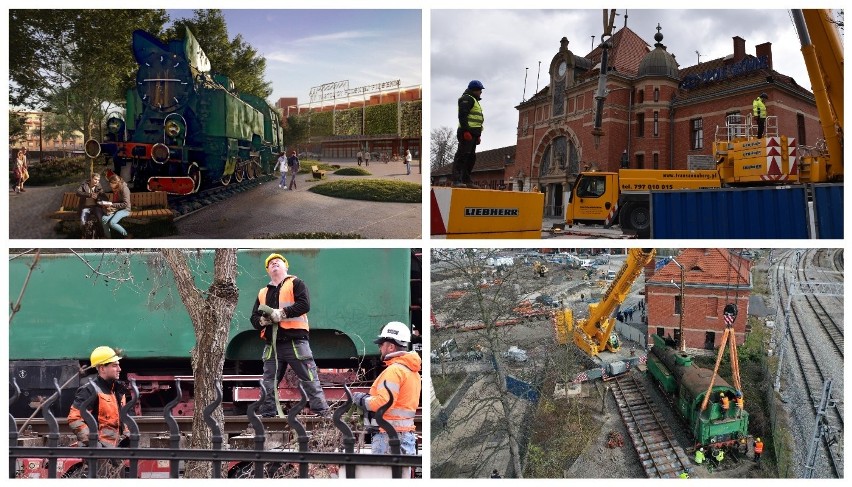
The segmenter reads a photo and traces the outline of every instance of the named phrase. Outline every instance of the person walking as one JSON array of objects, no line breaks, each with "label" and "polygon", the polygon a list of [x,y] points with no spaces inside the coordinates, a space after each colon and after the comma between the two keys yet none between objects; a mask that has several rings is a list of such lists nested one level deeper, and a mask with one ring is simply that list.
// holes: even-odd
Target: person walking
[{"label": "person walking", "polygon": [[406,150],[405,158],[405,162],[407,173],[405,174],[410,175],[411,173],[411,169],[412,155],[410,151],[411,150]]},{"label": "person walking", "polygon": [[272,171],[279,170],[280,174],[279,188],[286,190],[288,189],[286,180],[288,171],[288,168],[286,150],[280,154]]},{"label": "person walking", "polygon": [[357,160],[358,166],[362,166],[361,165],[363,161],[363,152],[359,150],[357,153]]},{"label": "person walking", "polygon": [[97,421],[98,429],[98,440],[101,446],[111,448],[117,447],[127,432],[127,428],[120,421],[120,408],[126,404],[127,388],[118,381],[121,370],[119,363],[121,357],[113,348],[106,346],[99,346],[93,350],[90,356],[90,367],[96,369],[97,373],[90,381],[78,388],[67,418],[68,424],[80,444],[88,446],[90,430],[82,416],[82,404],[88,400],[92,395],[97,395],[97,399],[88,408]]},{"label": "person walking", "polygon": [[290,156],[287,160],[287,165],[289,169],[290,175],[290,190],[295,190],[297,186],[296,185],[296,176],[300,169],[300,162],[298,157],[296,151],[292,151]]},{"label": "person walking", "polygon": [[112,174],[108,179],[112,192],[109,201],[104,201],[100,202],[104,209],[104,214],[101,218],[101,223],[104,237],[111,238],[111,230],[116,232],[123,238],[130,238],[126,229],[119,225],[119,221],[130,215],[131,209],[131,202],[130,189],[121,177],[116,174]]},{"label": "person walking", "polygon": [[27,155],[27,149],[23,147],[17,152],[16,163],[16,176],[17,178],[16,193],[25,192],[24,183],[29,179]]},{"label": "person walking", "polygon": [[371,159],[371,154],[369,151],[365,151],[364,154],[364,156],[365,166],[369,166],[369,163]]},{"label": "person walking", "polygon": [[[355,404],[365,412],[365,416],[369,418],[390,400],[389,389],[393,394],[393,402],[384,414],[384,419],[398,432],[401,452],[407,455],[416,455],[415,417],[421,394],[421,358],[417,353],[407,351],[411,338],[411,333],[408,327],[400,322],[390,322],[385,325],[374,343],[378,344],[381,357],[387,367],[380,374],[373,383],[368,394],[359,392],[353,395]],[[390,454],[389,436],[372,418],[367,428],[374,431],[371,444],[372,454]]]},{"label": "person walking", "polygon": [[260,336],[266,343],[263,353],[263,371],[262,380],[267,390],[267,394],[258,412],[262,417],[276,417],[280,411],[280,406],[277,401],[277,385],[284,376],[287,366],[291,367],[299,379],[308,397],[310,410],[319,416],[330,417],[331,413],[319,380],[317,368],[309,342],[309,325],[307,313],[310,309],[310,300],[307,286],[301,279],[288,273],[290,264],[282,254],[274,253],[265,258],[265,267],[271,281],[264,288],[260,289],[252,310],[250,321],[253,327],[260,331]]},{"label": "person walking", "polygon": [[759,437],[755,439],[754,446],[754,461],[758,463],[760,462],[760,458],[762,453],[763,453],[764,445],[761,439]]},{"label": "person walking", "polygon": [[480,144],[484,121],[484,114],[480,104],[481,96],[484,86],[480,81],[472,79],[458,101],[458,124],[457,133],[458,147],[454,156],[452,170],[454,187],[460,187],[479,188],[473,183],[471,174],[476,160],[476,146]]},{"label": "person walking", "polygon": [[767,93],[761,93],[753,102],[753,116],[756,120],[758,129],[757,138],[763,138],[765,130],[765,125],[767,114],[765,102],[768,98]]}]

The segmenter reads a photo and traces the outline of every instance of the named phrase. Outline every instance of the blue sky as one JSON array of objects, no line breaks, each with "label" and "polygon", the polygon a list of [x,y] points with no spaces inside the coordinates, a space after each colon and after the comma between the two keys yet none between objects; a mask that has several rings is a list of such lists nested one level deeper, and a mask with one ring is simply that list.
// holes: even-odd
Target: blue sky
[{"label": "blue sky", "polygon": [[[307,103],[310,88],[325,83],[349,79],[350,88],[399,79],[404,87],[422,84],[422,23],[420,10],[226,10],[224,14],[230,40],[239,34],[267,60],[266,79],[272,82],[273,92],[268,101],[274,102],[281,97],[297,97],[300,103]],[[171,20],[193,17],[192,10],[167,10]]]}]

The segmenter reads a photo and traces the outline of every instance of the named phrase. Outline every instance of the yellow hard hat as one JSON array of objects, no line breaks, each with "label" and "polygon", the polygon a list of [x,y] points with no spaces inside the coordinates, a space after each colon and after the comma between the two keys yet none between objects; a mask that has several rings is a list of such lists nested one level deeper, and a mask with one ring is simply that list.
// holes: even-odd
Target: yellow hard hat
[{"label": "yellow hard hat", "polygon": [[276,253],[273,253],[268,256],[265,261],[265,267],[268,268],[269,264],[270,261],[277,258],[277,259],[281,259],[288,268],[289,268],[289,264],[286,258],[280,254]]},{"label": "yellow hard hat", "polygon": [[756,442],[761,442],[761,438],[760,440],[759,436],[756,440]]},{"label": "yellow hard hat", "polygon": [[112,348],[107,346],[99,346],[92,351],[90,358],[91,366],[93,367],[119,361],[120,359],[118,352]]}]

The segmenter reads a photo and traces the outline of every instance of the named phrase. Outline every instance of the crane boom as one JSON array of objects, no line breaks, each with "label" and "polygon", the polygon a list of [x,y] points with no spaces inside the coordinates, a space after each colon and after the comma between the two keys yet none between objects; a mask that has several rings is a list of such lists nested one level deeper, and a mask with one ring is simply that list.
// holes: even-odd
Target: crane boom
[{"label": "crane boom", "polygon": [[[843,65],[844,61],[843,48],[829,10],[820,9],[792,10],[791,13],[800,39],[801,49],[813,91],[827,150],[828,161],[822,163],[827,174],[816,173],[813,181],[818,182],[824,180],[843,180],[843,108],[844,104],[843,87]],[[802,163],[808,164],[808,160],[804,157]]]},{"label": "crane boom", "polygon": [[605,349],[616,351],[619,345],[610,342],[615,320],[611,315],[627,296],[633,283],[641,273],[644,266],[652,260],[656,253],[655,249],[648,249],[630,248],[625,262],[603,296],[600,302],[589,304],[589,318],[578,320],[574,330],[574,341],[577,346],[590,356],[595,356]]}]

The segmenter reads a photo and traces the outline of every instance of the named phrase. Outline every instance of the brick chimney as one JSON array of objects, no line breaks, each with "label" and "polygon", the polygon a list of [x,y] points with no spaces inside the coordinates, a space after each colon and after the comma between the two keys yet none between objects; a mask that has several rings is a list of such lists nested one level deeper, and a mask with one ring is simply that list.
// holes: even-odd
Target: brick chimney
[{"label": "brick chimney", "polygon": [[743,60],[745,56],[745,40],[738,36],[733,36],[733,63],[737,63]]},{"label": "brick chimney", "polygon": [[765,42],[767,43],[760,44],[756,46],[756,56],[759,58],[766,56],[768,61],[768,68],[773,69],[771,45],[771,42]]}]

